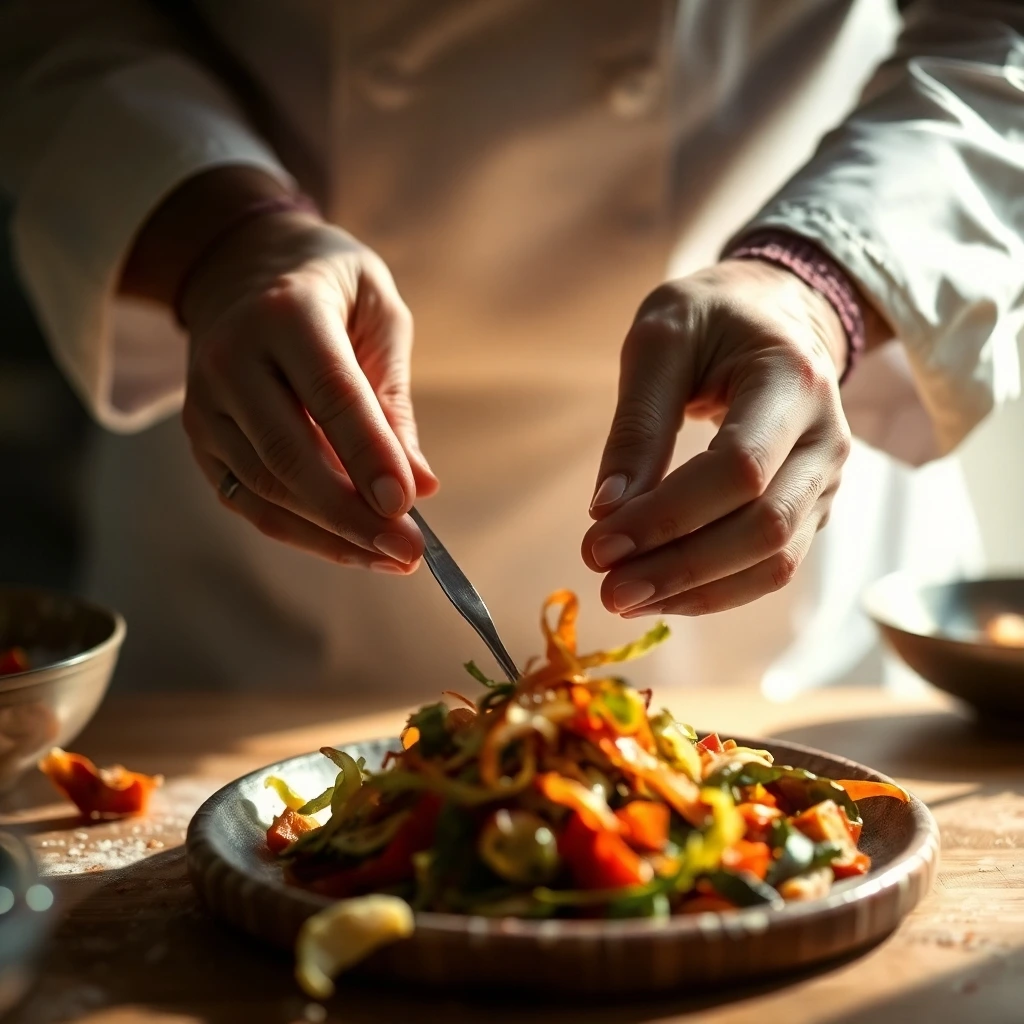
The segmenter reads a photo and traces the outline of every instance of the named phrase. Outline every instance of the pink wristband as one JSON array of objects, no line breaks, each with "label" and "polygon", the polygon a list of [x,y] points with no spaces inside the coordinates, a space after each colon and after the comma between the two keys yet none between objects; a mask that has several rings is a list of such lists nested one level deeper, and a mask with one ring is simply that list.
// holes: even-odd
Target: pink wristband
[{"label": "pink wristband", "polygon": [[185,327],[181,313],[181,305],[184,295],[196,272],[206,259],[230,234],[257,217],[276,213],[295,212],[318,213],[316,205],[308,196],[301,194],[260,198],[241,208],[231,220],[226,224],[203,246],[181,278],[176,291],[172,308],[179,326]]},{"label": "pink wristband", "polygon": [[847,346],[846,365],[839,379],[840,385],[844,383],[866,348],[866,333],[863,315],[855,287],[840,266],[819,247],[805,238],[785,231],[766,229],[741,238],[732,249],[724,252],[723,259],[756,259],[784,267],[824,297],[834,309],[844,329]]}]

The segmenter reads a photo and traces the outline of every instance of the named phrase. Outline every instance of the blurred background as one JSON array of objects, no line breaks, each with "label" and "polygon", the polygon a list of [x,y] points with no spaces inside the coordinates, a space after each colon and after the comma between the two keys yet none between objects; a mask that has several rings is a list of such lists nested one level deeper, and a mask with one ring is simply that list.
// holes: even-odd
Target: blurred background
[{"label": "blurred background", "polygon": [[0,194],[0,431],[0,577],[4,582],[30,584],[74,590],[78,587],[85,545],[81,498],[89,484],[90,447],[97,430],[54,364],[29,307],[20,292],[11,261],[8,227],[11,209]]}]

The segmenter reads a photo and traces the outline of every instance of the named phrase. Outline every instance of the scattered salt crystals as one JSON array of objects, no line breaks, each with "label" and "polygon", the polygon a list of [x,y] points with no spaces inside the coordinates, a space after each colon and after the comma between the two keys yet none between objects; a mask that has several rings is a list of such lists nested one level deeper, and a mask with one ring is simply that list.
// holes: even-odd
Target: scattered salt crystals
[{"label": "scattered salt crystals", "polygon": [[82,847],[74,846],[68,848],[67,852],[67,856],[76,858],[80,857],[84,855],[84,850]]},{"label": "scattered salt crystals", "polygon": [[152,838],[145,843],[145,849],[155,850],[164,848],[164,843],[158,839]]},{"label": "scattered salt crystals", "polygon": [[89,834],[84,831],[76,831],[74,834],[74,838],[79,841],[87,841],[89,838]]},{"label": "scattered salt crystals", "polygon": [[105,851],[112,849],[115,844],[109,839],[104,839],[97,844],[97,849]]}]

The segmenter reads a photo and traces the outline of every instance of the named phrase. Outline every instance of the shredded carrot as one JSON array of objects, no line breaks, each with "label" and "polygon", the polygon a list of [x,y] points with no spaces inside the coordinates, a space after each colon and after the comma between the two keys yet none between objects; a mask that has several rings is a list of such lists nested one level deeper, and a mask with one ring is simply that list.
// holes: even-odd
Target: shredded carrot
[{"label": "shredded carrot", "polygon": [[878,797],[889,797],[897,799],[903,802],[908,802],[909,796],[905,791],[896,785],[863,780],[836,780],[836,784],[843,788],[851,799],[856,802],[860,800]]}]

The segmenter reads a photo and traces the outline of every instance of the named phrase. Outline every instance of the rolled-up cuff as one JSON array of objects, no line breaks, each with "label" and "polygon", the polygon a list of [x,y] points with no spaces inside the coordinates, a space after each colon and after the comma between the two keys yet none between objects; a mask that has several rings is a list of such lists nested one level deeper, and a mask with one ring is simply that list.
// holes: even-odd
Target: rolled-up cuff
[{"label": "rolled-up cuff", "polygon": [[[1023,323],[1019,313],[999,312],[991,302],[963,301],[946,322],[935,322],[920,311],[912,289],[903,282],[893,255],[835,210],[786,198],[772,203],[729,241],[722,251],[727,252],[743,238],[761,230],[779,230],[797,234],[816,244],[841,266],[862,293],[887,320],[905,351],[917,398],[931,423],[936,456],[951,452],[998,403],[1017,397],[1021,381],[1015,341]],[[872,443],[894,453],[901,443],[880,441],[886,431],[877,431]],[[907,410],[893,409],[892,418],[894,425]],[[873,377],[887,361],[874,359]]]}]

